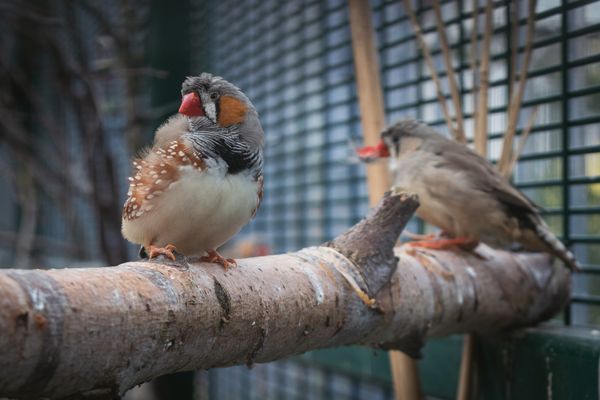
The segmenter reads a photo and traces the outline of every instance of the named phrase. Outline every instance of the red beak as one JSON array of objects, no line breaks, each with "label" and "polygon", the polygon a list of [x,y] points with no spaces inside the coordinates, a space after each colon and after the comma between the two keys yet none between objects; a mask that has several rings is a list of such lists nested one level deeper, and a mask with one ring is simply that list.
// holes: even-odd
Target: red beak
[{"label": "red beak", "polygon": [[190,117],[201,116],[205,115],[200,98],[196,92],[192,92],[183,96],[182,102],[179,109],[179,113]]},{"label": "red beak", "polygon": [[365,146],[357,149],[357,154],[361,160],[370,161],[379,158],[385,158],[390,156],[389,149],[382,139],[377,145],[373,146]]}]

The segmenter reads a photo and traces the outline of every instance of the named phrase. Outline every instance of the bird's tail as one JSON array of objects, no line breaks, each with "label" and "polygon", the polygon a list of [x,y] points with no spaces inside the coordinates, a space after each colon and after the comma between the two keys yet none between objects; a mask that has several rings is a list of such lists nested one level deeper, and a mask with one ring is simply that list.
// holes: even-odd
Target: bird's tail
[{"label": "bird's tail", "polygon": [[542,221],[535,224],[537,236],[545,245],[550,253],[561,259],[565,264],[565,265],[573,271],[579,271],[581,268],[575,257],[557,237],[552,233],[547,225]]}]

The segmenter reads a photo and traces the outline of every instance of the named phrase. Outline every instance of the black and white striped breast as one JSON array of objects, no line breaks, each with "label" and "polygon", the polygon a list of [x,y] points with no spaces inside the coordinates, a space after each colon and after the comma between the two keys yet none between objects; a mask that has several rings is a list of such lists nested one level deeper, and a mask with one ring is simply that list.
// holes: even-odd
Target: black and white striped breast
[{"label": "black and white striped breast", "polygon": [[227,167],[227,173],[233,175],[245,172],[250,172],[255,179],[262,175],[262,170],[263,160],[261,148],[252,149],[240,138],[239,134],[227,134],[203,133],[190,133],[185,136],[194,145],[194,149],[204,158],[219,160],[223,160]]}]

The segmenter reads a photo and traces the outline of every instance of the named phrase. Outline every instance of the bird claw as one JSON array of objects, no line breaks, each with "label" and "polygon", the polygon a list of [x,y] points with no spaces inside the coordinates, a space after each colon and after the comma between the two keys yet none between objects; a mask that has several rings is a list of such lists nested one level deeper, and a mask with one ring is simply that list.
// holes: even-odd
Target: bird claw
[{"label": "bird claw", "polygon": [[162,255],[171,260],[176,262],[176,257],[173,251],[176,251],[176,246],[169,244],[164,247],[160,247],[152,245],[149,246],[149,251],[147,251],[148,257],[150,259],[152,259]]},{"label": "bird claw", "polygon": [[226,258],[222,256],[215,250],[208,250],[206,256],[200,257],[199,261],[202,262],[216,263],[222,265],[225,270],[226,270],[230,267],[238,266],[236,260],[231,258]]}]

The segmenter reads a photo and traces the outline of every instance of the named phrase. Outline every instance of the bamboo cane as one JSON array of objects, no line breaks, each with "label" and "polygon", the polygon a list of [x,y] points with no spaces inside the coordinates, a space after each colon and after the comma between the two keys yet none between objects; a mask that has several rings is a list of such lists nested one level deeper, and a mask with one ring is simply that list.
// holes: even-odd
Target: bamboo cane
[{"label": "bamboo cane", "polygon": [[487,0],[485,10],[485,19],[484,32],[480,70],[480,82],[477,106],[477,125],[474,134],[474,138],[475,150],[483,156],[487,156],[488,101],[489,74],[490,54],[490,48],[492,32],[493,28],[492,23],[492,17],[493,5],[492,0]]},{"label": "bamboo cane", "polygon": [[[478,22],[479,7],[478,0],[473,0],[473,30],[471,34],[471,65],[473,76],[474,128],[474,146],[476,151],[484,157],[487,157],[487,148],[488,138],[487,133],[488,103],[489,69],[491,36],[492,32],[492,16],[493,6],[491,0],[486,1],[482,58],[479,71],[477,66]],[[457,400],[468,400],[472,397],[473,363],[476,337],[472,334],[466,334],[464,338],[457,394]],[[479,72],[479,83],[477,77]]]},{"label": "bamboo cane", "polygon": [[516,0],[512,0],[510,5],[511,9],[510,13],[511,17],[511,34],[510,43],[511,49],[510,72],[510,76],[508,89],[509,91],[509,100],[514,93],[514,91],[516,80],[517,56],[518,56],[518,47],[519,39],[518,41],[519,20],[518,5]]},{"label": "bamboo cane", "polygon": [[535,24],[535,18],[536,0],[530,0],[529,5],[529,13],[527,21],[527,32],[523,63],[522,64],[519,73],[517,90],[510,99],[510,103],[508,117],[508,123],[504,137],[502,150],[500,159],[498,163],[498,168],[501,174],[505,176],[510,168],[513,141],[516,131],[516,127],[527,80],[528,70],[531,58],[532,52],[533,37]]},{"label": "bamboo cane", "polygon": [[510,165],[506,172],[503,176],[508,179],[509,179],[512,174],[517,163],[522,153],[525,146],[527,140],[532,129],[539,110],[539,106],[536,106],[529,117],[527,124],[524,130],[522,131],[517,148],[513,155]]},{"label": "bamboo cane", "polygon": [[477,125],[477,104],[478,95],[477,97],[479,83],[478,70],[477,66],[478,62],[477,54],[478,52],[478,14],[479,16],[478,0],[472,0],[473,16],[473,24],[470,41],[470,66],[472,73],[473,85],[472,89],[473,109],[473,116],[472,114],[474,132]]},{"label": "bamboo cane", "polygon": [[[350,22],[360,109],[364,140],[367,145],[374,145],[379,139],[379,133],[384,127],[385,121],[383,96],[379,70],[378,59],[370,6],[368,0],[349,0]],[[389,351],[396,400],[412,400],[420,398],[421,394],[419,378],[415,361],[399,351]],[[379,199],[390,186],[389,172],[386,165],[381,164],[375,164],[368,167],[367,175],[369,190],[370,205],[375,205]]]},{"label": "bamboo cane", "polygon": [[433,7],[436,19],[436,24],[445,65],[452,99],[453,103],[456,121],[456,132],[455,139],[459,142],[463,144],[467,142],[466,136],[464,130],[464,126],[463,117],[460,94],[456,77],[452,63],[452,58],[449,44],[447,38],[439,0],[435,0],[433,3]]},{"label": "bamboo cane", "polygon": [[460,141],[461,133],[459,133],[453,123],[447,106],[446,99],[443,93],[441,83],[437,74],[435,66],[433,62],[429,48],[425,41],[415,13],[412,7],[410,0],[403,0],[405,8],[405,11],[409,16],[415,35],[423,54],[427,66],[430,72],[431,76],[436,88],[436,94],[443,114],[450,133],[454,136],[453,137]]}]

